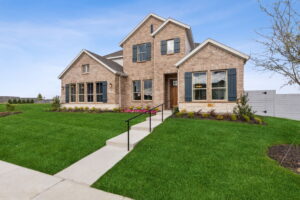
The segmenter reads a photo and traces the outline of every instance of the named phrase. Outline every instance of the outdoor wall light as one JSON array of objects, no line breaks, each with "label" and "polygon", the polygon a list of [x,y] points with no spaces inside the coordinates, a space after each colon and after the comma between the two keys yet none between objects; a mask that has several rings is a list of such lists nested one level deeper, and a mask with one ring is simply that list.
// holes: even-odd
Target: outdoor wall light
[{"label": "outdoor wall light", "polygon": [[109,88],[112,88],[112,83],[109,83]]}]

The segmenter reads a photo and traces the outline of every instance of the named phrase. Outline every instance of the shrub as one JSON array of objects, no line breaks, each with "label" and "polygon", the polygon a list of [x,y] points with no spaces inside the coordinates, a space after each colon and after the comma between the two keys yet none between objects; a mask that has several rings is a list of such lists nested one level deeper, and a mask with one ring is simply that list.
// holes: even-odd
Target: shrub
[{"label": "shrub", "polygon": [[228,112],[223,115],[224,117],[224,119],[231,119],[231,113]]},{"label": "shrub", "polygon": [[187,113],[187,110],[186,109],[183,109],[179,112],[185,113],[183,114]]},{"label": "shrub", "polygon": [[211,109],[209,112],[210,116],[214,117],[218,116],[217,115],[214,109]]},{"label": "shrub", "polygon": [[130,106],[129,109],[132,110],[135,108],[132,106]]},{"label": "shrub", "polygon": [[232,121],[236,121],[237,119],[237,115],[233,114],[230,116],[230,118]]},{"label": "shrub", "polygon": [[22,102],[21,99],[18,99],[17,102],[19,104],[23,103]]},{"label": "shrub", "polygon": [[254,119],[255,123],[260,124],[264,123],[263,122],[262,119],[258,117],[254,117]]},{"label": "shrub", "polygon": [[217,115],[216,118],[218,120],[224,120],[224,116],[222,115]]},{"label": "shrub", "polygon": [[79,107],[75,106],[74,110],[77,112],[78,111],[80,111]]},{"label": "shrub", "polygon": [[89,107],[85,107],[84,109],[85,111],[89,111]]},{"label": "shrub", "polygon": [[92,112],[96,112],[97,109],[94,107],[92,107],[90,111]]},{"label": "shrub", "polygon": [[135,108],[138,110],[141,110],[142,108],[143,107],[139,106]]},{"label": "shrub", "polygon": [[176,117],[182,117],[184,113],[182,112],[178,112],[174,115],[176,115]]},{"label": "shrub", "polygon": [[30,99],[26,99],[26,103],[29,104],[30,103]]},{"label": "shrub", "polygon": [[155,108],[154,110],[157,112],[161,111],[160,110],[160,108]]},{"label": "shrub", "polygon": [[62,111],[66,112],[64,111],[67,111],[67,109],[68,108],[64,107],[63,106]]},{"label": "shrub", "polygon": [[179,112],[179,108],[177,106],[173,108],[173,113],[175,113],[175,114]]},{"label": "shrub", "polygon": [[34,99],[32,99],[31,98],[30,103],[34,103]]},{"label": "shrub", "polygon": [[206,118],[207,118],[211,115],[208,113],[201,113],[201,117]]},{"label": "shrub", "polygon": [[59,110],[61,105],[60,106],[60,101],[58,96],[57,96],[53,98],[53,103],[52,101],[51,107],[53,111],[58,111]]},{"label": "shrub", "polygon": [[8,101],[8,104],[12,104],[13,102],[10,98]]},{"label": "shrub", "polygon": [[9,103],[7,103],[6,106],[6,111],[11,112],[15,110],[15,106]]},{"label": "shrub", "polygon": [[103,109],[99,108],[95,111],[99,113],[103,111],[101,110]]},{"label": "shrub", "polygon": [[122,110],[119,108],[115,108],[114,107],[113,112],[120,112]]},{"label": "shrub", "polygon": [[237,105],[235,106],[233,111],[239,118],[243,119],[243,115],[249,116],[248,117],[248,118],[253,119],[255,113],[256,112],[252,111],[252,107],[248,104],[249,98],[248,100],[248,95],[242,95],[237,101]]},{"label": "shrub", "polygon": [[71,111],[72,113],[73,109],[72,107],[68,107],[67,109],[70,113]]},{"label": "shrub", "polygon": [[188,118],[194,118],[194,112],[188,112],[187,116],[188,114]]},{"label": "shrub", "polygon": [[84,111],[84,107],[80,106],[82,107],[79,107],[79,111]]},{"label": "shrub", "polygon": [[148,105],[144,108],[147,110],[151,109],[150,108],[150,106]]},{"label": "shrub", "polygon": [[251,121],[250,120],[250,117],[244,114],[243,116],[242,114],[242,119],[247,122]]},{"label": "shrub", "polygon": [[17,102],[18,104],[17,99],[13,99],[13,104],[17,104]]}]

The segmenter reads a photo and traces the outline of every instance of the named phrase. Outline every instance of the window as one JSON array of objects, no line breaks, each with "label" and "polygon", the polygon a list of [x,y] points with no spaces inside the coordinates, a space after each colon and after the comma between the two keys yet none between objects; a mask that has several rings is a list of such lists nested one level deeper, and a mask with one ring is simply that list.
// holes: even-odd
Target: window
[{"label": "window", "polygon": [[70,86],[71,92],[70,90],[71,94],[71,102],[76,102],[76,85],[75,84],[71,84]]},{"label": "window", "polygon": [[93,102],[93,83],[87,83],[87,101],[89,102]]},{"label": "window", "polygon": [[84,102],[84,83],[79,83],[78,86],[78,90],[79,102]]},{"label": "window", "polygon": [[97,82],[96,85],[96,101],[99,102],[103,102],[103,84],[101,82]]},{"label": "window", "polygon": [[206,94],[207,92],[207,77],[206,72],[194,72],[192,77],[193,93],[193,100],[206,100],[207,96]]},{"label": "window", "polygon": [[144,80],[144,100],[152,100],[152,80]]},{"label": "window", "polygon": [[141,82],[140,80],[137,80],[133,81],[133,100],[141,100]]},{"label": "window", "polygon": [[227,89],[227,84],[226,73],[227,75],[226,71],[213,71],[212,74],[212,99],[215,100],[223,100],[227,99],[226,93]]},{"label": "window", "polygon": [[144,61],[146,61],[146,42],[145,44],[141,44],[137,46],[137,59],[139,62]]},{"label": "window", "polygon": [[167,40],[167,54],[173,54],[174,52],[174,40]]},{"label": "window", "polygon": [[150,33],[152,34],[154,30],[153,24],[151,24],[150,27]]},{"label": "window", "polygon": [[82,66],[82,73],[89,73],[89,64],[85,64],[83,65]]}]

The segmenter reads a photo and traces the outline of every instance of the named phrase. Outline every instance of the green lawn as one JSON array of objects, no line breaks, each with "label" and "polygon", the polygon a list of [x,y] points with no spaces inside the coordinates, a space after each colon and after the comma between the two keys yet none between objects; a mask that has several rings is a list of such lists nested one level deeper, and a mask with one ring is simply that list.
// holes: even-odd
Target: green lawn
[{"label": "green lawn", "polygon": [[276,118],[265,118],[268,125],[264,126],[238,123],[207,120],[175,119],[171,118],[158,127],[127,156],[94,184],[93,187],[137,199],[181,199],[197,199],[261,200],[276,199],[281,200],[300,199],[300,176],[287,169],[280,167],[275,161],[270,159],[266,154],[268,147],[274,144],[291,143],[300,144],[300,122]]},{"label": "green lawn", "polygon": [[[0,117],[0,159],[9,162],[50,174],[54,174],[65,168],[75,162],[105,145],[106,140],[126,131],[126,127],[125,120],[135,115],[126,113],[103,113],[99,114],[85,113],[67,113],[45,112],[51,105],[45,105],[26,104],[22,105],[17,105],[17,110],[22,111],[22,114],[11,115],[6,117]],[[5,104],[0,105],[0,111],[5,111]],[[140,118],[132,123],[135,123],[144,120],[144,118]]]}]

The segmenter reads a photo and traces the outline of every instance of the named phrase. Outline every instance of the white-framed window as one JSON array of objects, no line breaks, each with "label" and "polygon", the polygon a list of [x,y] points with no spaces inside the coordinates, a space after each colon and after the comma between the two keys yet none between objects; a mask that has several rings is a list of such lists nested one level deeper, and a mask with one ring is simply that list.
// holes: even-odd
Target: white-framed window
[{"label": "white-framed window", "polygon": [[133,100],[141,100],[141,81],[139,80],[134,80],[133,83]]},{"label": "white-framed window", "polygon": [[146,58],[146,43],[138,45],[137,46],[137,61],[140,62],[148,60]]},{"label": "white-framed window", "polygon": [[167,54],[173,54],[174,52],[174,39],[170,40],[167,40]]},{"label": "white-framed window", "polygon": [[78,100],[79,98],[79,102],[84,102],[84,83],[79,83],[78,86],[78,98],[79,96]]},{"label": "white-framed window", "polygon": [[212,83],[212,99],[215,100],[226,100],[227,98],[227,71],[225,70],[221,70],[219,71],[212,71],[212,75],[211,79]]},{"label": "white-framed window", "polygon": [[83,65],[82,66],[82,73],[84,74],[85,73],[89,73],[90,68],[89,65],[90,64],[85,64]]},{"label": "white-framed window", "polygon": [[144,100],[152,100],[152,80],[148,79],[150,80],[144,80]]},{"label": "white-framed window", "polygon": [[207,98],[207,73],[205,72],[194,72],[192,78],[192,84],[193,96],[193,100],[206,100]]},{"label": "white-framed window", "polygon": [[94,90],[94,83],[87,83],[87,101],[89,102],[93,102],[94,101],[94,97],[93,99],[94,96],[94,92],[93,94]]},{"label": "white-framed window", "polygon": [[70,101],[72,102],[76,102],[76,84],[70,84],[70,89],[71,97]]}]

